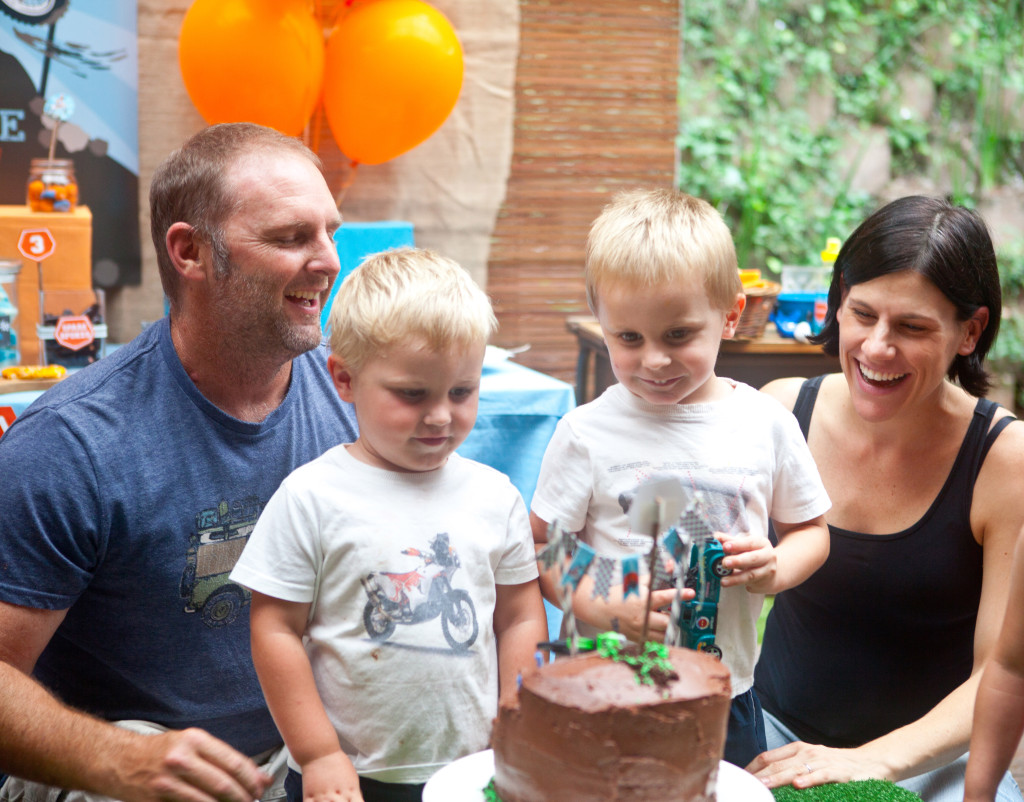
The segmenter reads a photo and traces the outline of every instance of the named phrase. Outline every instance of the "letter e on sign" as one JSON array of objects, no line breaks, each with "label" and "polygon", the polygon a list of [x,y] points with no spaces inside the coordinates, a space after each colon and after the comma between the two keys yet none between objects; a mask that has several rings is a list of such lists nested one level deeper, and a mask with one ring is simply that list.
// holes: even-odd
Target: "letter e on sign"
[{"label": "letter e on sign", "polygon": [[18,248],[21,254],[27,259],[38,262],[42,261],[54,253],[56,245],[54,237],[47,228],[39,229],[26,229],[21,232],[18,242]]},{"label": "letter e on sign", "polygon": [[16,416],[12,407],[8,406],[2,406],[0,409],[0,436],[3,435],[14,421]]}]

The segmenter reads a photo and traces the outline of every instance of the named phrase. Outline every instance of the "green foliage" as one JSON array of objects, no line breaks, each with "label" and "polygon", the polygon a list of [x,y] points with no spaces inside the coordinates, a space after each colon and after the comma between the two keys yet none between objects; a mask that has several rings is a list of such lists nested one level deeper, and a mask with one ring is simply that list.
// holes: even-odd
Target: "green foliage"
[{"label": "green foliage", "polygon": [[1003,312],[997,337],[987,356],[988,365],[997,372],[1007,374],[1016,379],[1015,402],[1018,409],[1024,410],[1024,239],[1018,239],[999,248],[997,256],[1003,295]]},{"label": "green foliage", "polygon": [[[845,237],[879,201],[850,188],[869,130],[884,131],[891,150],[893,175],[922,175],[948,190],[953,200],[972,207],[995,185],[1021,180],[1024,167],[1024,0],[683,0],[678,187],[715,203],[732,229],[741,266],[774,270],[783,264],[816,264],[827,236]],[[927,116],[907,104],[906,82],[935,99]]]}]

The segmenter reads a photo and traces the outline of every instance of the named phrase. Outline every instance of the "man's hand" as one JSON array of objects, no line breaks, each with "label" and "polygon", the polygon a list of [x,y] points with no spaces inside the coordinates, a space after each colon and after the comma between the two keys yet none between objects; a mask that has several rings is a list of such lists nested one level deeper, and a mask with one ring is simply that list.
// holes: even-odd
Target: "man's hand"
[{"label": "man's hand", "polygon": [[112,796],[127,802],[153,802],[168,800],[179,802],[249,802],[260,797],[272,781],[254,762],[217,738],[197,728],[151,735],[129,733],[130,747],[121,751],[120,758],[111,768],[115,773]]}]

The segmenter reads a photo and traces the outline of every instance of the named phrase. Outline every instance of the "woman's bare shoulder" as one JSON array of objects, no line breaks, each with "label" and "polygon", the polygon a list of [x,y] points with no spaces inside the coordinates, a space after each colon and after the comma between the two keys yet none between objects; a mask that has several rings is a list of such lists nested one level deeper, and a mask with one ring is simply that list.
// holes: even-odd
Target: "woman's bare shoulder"
[{"label": "woman's bare shoulder", "polygon": [[[1024,468],[1024,421],[1017,419],[1013,419],[1005,427],[992,444],[986,464],[991,456],[998,463],[1006,460],[1013,464]],[[992,420],[992,427],[1002,418],[1014,417],[1012,412],[1001,407],[996,410]]]},{"label": "woman's bare shoulder", "polygon": [[[1024,421],[1012,420],[997,436],[986,455],[975,483],[974,501],[972,507],[972,517],[979,513],[989,522],[1006,521],[1014,537],[1024,523],[1024,497],[1020,492],[1020,478],[1024,473]],[[1008,416],[1006,412],[999,410],[995,419]]]}]

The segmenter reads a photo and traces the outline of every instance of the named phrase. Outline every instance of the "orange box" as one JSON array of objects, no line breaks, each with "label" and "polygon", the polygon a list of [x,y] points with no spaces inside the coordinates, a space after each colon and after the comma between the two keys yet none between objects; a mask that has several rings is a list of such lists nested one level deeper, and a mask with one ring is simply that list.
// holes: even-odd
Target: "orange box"
[{"label": "orange box", "polygon": [[[22,364],[40,364],[40,358],[36,327],[40,314],[39,285],[40,266],[44,288],[56,290],[86,290],[92,288],[91,242],[92,236],[92,216],[88,207],[79,206],[69,213],[32,212],[27,205],[0,205],[0,257],[20,260],[22,264],[17,283],[17,325]],[[37,253],[42,259],[30,258]]]}]

